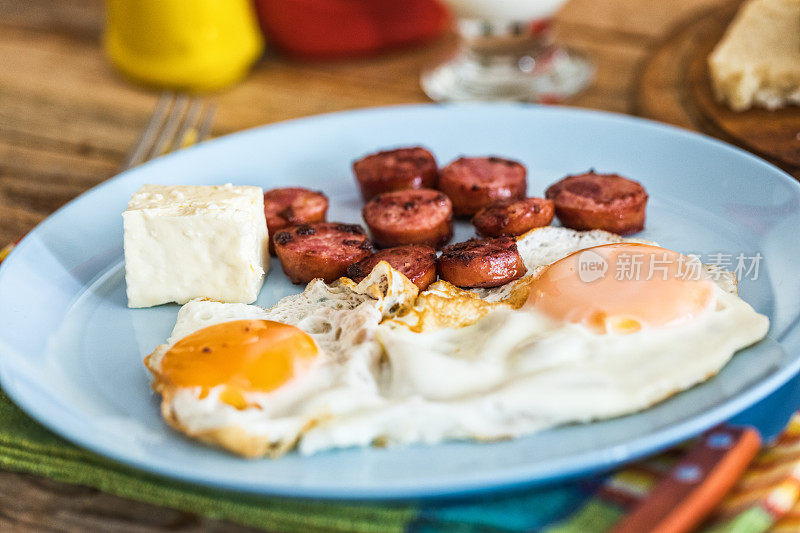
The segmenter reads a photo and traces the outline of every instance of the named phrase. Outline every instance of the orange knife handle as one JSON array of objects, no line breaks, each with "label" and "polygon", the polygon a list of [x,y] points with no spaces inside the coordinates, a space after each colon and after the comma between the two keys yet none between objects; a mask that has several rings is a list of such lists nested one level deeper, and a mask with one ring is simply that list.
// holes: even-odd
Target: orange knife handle
[{"label": "orange knife handle", "polygon": [[707,432],[699,439],[679,462],[652,490],[612,531],[616,533],[687,533],[703,521],[739,479],[760,448],[761,440],[757,431],[750,428],[738,428],[722,425]]}]

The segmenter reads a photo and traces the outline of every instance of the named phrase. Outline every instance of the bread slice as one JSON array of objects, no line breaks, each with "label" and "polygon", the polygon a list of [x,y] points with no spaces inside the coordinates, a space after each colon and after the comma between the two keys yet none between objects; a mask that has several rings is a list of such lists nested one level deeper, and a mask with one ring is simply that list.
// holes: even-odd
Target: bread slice
[{"label": "bread slice", "polygon": [[709,58],[709,65],[713,89],[717,99],[736,111],[740,111],[755,107],[774,109],[790,104],[800,104],[800,0],[749,0],[741,9],[726,33]]}]

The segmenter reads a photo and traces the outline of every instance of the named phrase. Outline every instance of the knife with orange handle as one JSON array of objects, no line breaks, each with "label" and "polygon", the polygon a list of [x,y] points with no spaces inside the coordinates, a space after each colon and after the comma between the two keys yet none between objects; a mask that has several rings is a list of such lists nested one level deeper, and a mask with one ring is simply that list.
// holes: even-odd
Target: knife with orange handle
[{"label": "knife with orange handle", "polygon": [[656,484],[646,498],[637,505],[612,529],[612,533],[687,533],[700,524],[738,481],[760,448],[761,440],[757,431],[750,428],[737,428],[721,425],[705,433],[663,479]]}]

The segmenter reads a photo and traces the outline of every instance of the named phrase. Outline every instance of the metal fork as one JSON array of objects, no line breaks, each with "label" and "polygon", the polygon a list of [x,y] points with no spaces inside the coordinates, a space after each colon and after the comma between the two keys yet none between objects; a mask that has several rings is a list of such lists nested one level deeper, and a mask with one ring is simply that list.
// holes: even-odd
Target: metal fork
[{"label": "metal fork", "polygon": [[160,97],[155,109],[147,126],[128,157],[123,164],[122,171],[154,158],[187,146],[198,143],[208,137],[216,108],[215,104],[204,102],[201,98],[167,92],[163,92]]}]

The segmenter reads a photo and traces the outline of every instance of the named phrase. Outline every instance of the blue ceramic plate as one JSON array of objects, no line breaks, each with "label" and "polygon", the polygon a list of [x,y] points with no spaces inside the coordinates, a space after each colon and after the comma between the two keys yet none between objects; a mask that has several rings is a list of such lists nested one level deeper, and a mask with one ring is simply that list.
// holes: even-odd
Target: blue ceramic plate
[{"label": "blue ceramic plate", "polygon": [[[45,221],[23,240],[0,271],[0,373],[3,390],[27,413],[62,436],[93,451],[144,470],[205,485],[258,493],[300,497],[381,499],[451,495],[547,482],[601,470],[652,452],[693,435],[742,411],[789,380],[800,369],[800,275],[800,185],[776,168],[738,149],[693,133],[629,117],[566,108],[495,104],[380,108],[315,117],[259,128],[212,141],[133,169],[79,197]],[[141,359],[169,335],[178,309],[175,305],[135,310],[127,309],[124,288],[121,214],[130,195],[144,183],[213,184],[229,182],[270,187],[302,185],[324,190],[331,199],[330,219],[359,223],[361,203],[349,169],[352,160],[375,149],[410,144],[426,144],[444,164],[461,154],[498,154],[521,160],[531,170],[531,195],[541,195],[545,187],[565,175],[594,168],[641,180],[651,195],[646,231],[641,236],[677,250],[694,253],[763,256],[757,278],[741,281],[741,296],[772,320],[771,339],[738,354],[716,378],[642,413],[603,422],[559,428],[515,441],[487,444],[464,442],[396,449],[353,449],[303,457],[293,453],[279,460],[243,460],[183,438],[163,424]],[[274,265],[257,303],[268,307],[279,298],[298,291]],[[455,239],[471,236],[471,226],[461,222]]]}]

